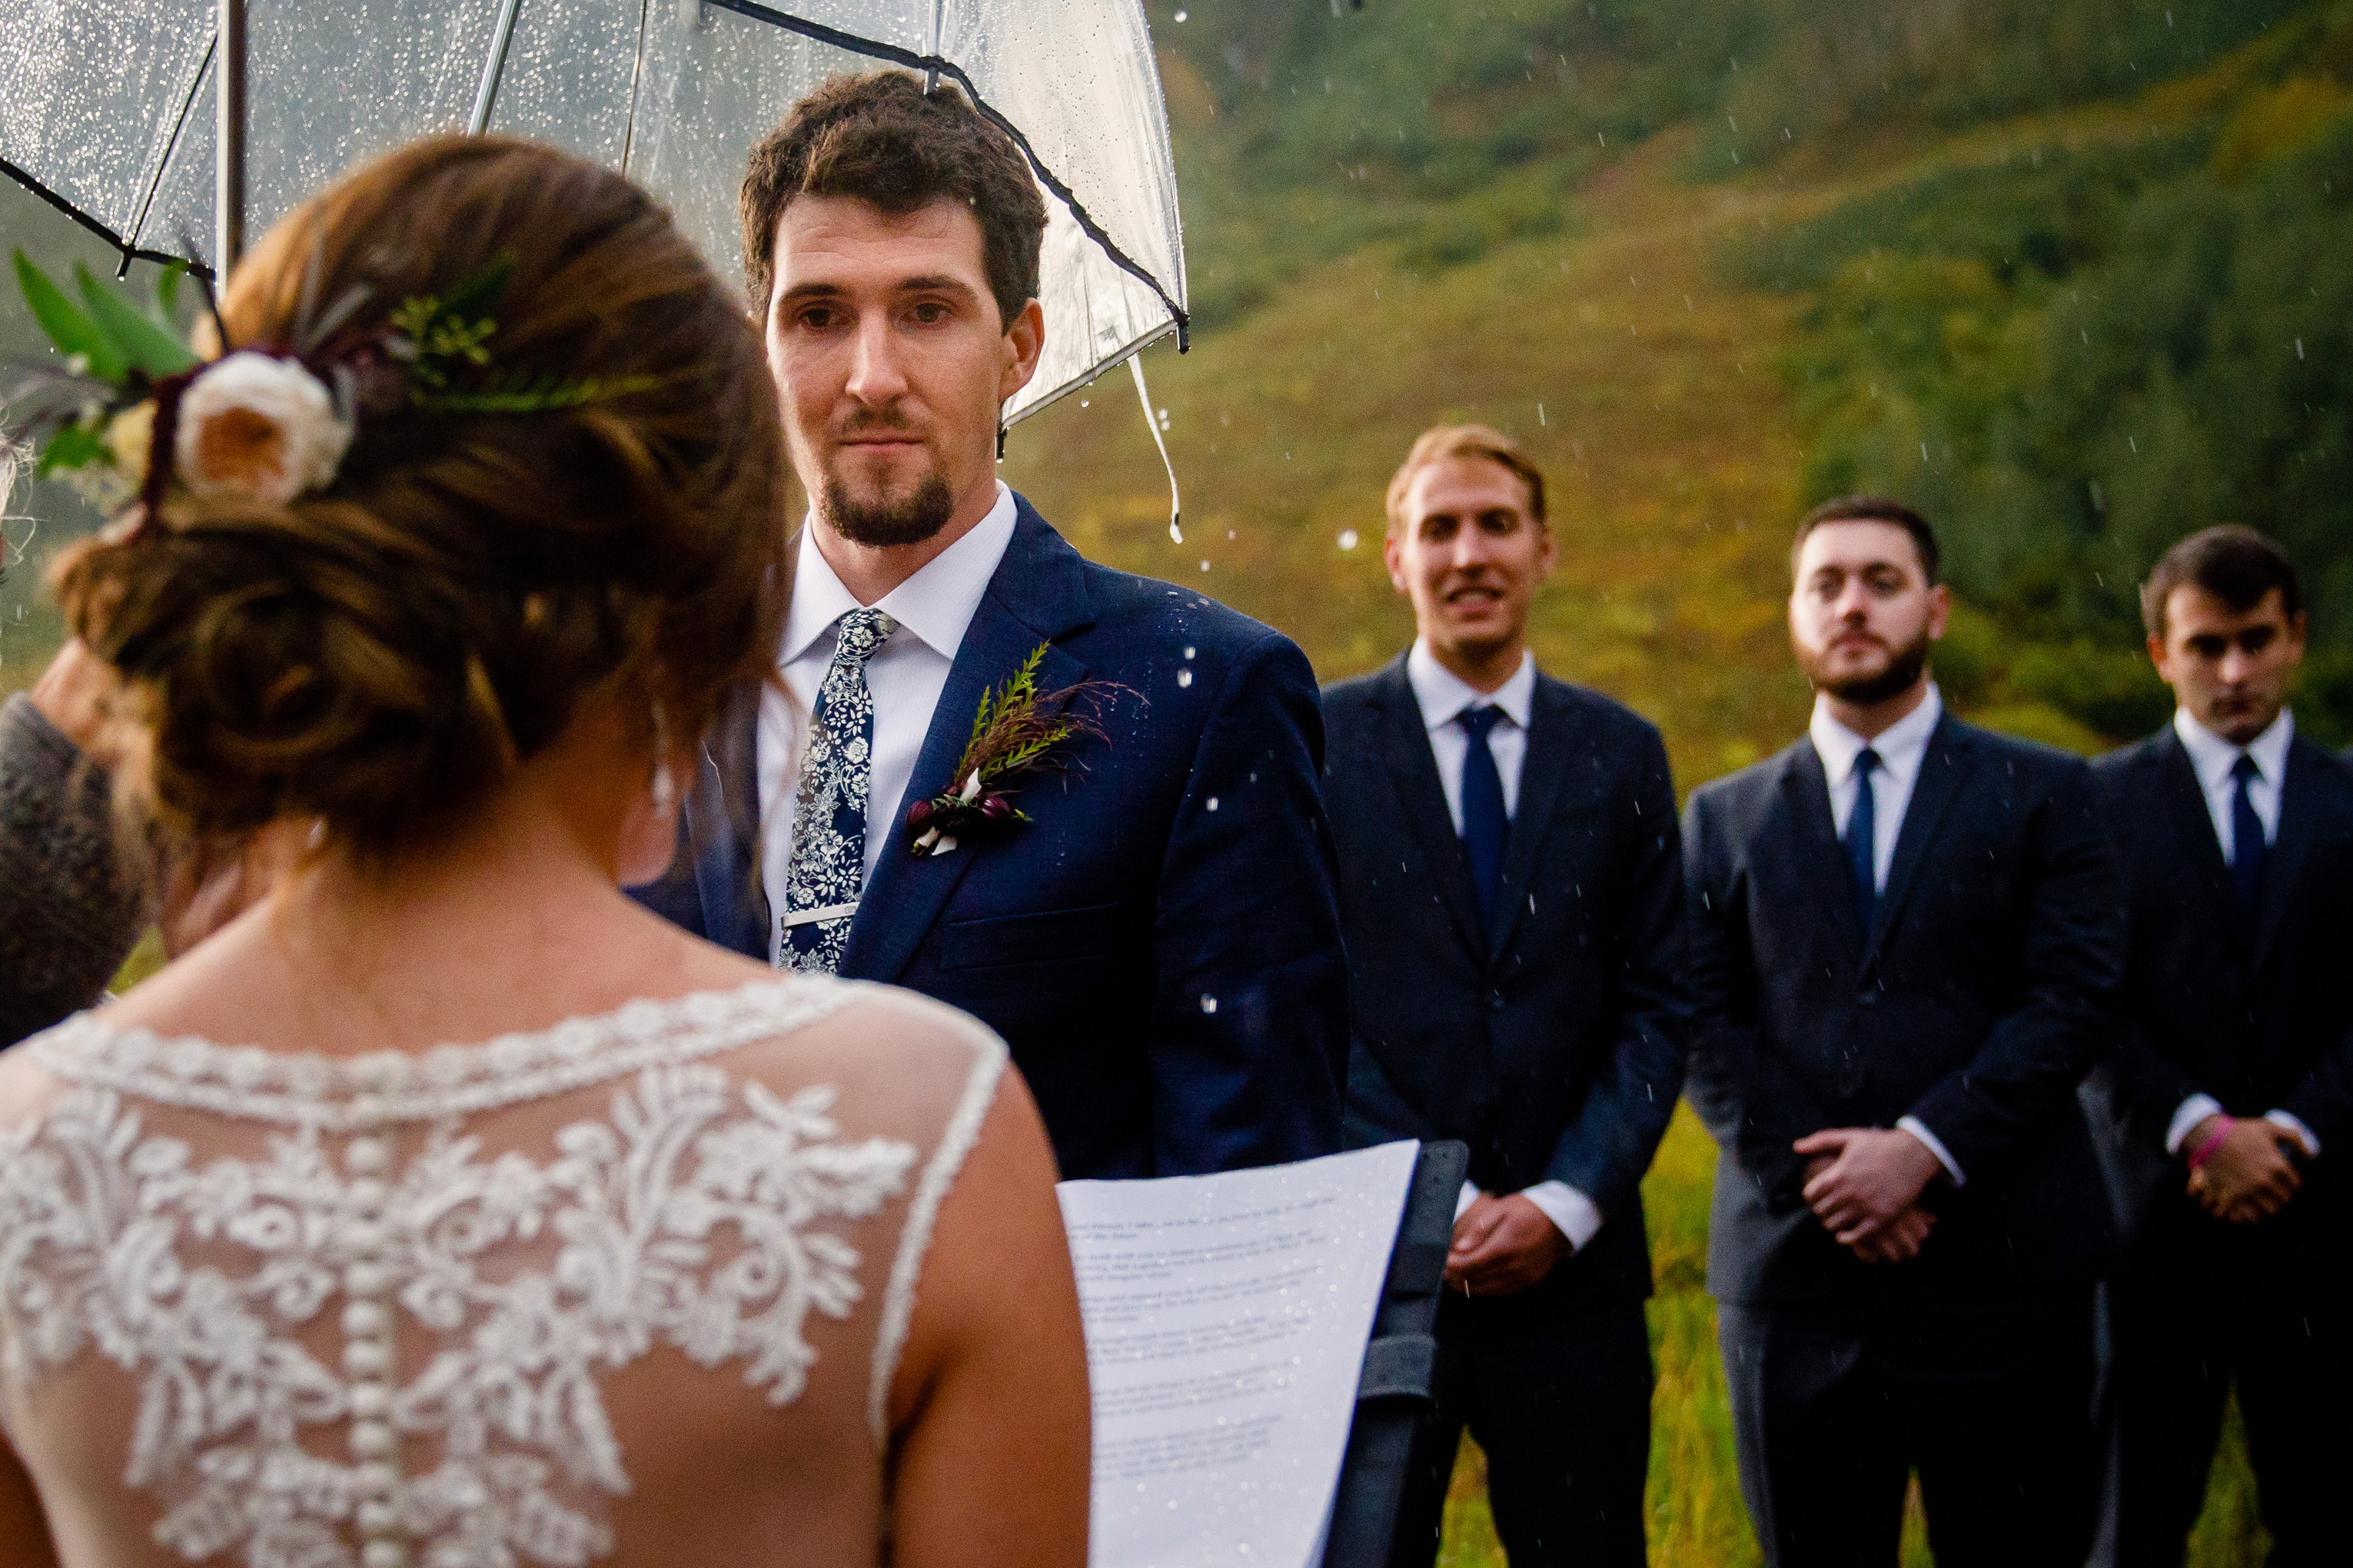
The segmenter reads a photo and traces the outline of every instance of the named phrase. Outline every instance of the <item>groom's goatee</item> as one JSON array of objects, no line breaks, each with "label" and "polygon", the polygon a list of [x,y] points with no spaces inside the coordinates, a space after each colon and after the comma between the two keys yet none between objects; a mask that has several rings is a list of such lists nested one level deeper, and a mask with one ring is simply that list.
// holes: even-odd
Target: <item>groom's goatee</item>
[{"label": "groom's goatee", "polygon": [[954,511],[954,497],[944,479],[935,472],[924,476],[913,493],[901,500],[866,502],[852,497],[838,479],[828,479],[825,500],[825,519],[844,539],[871,547],[888,547],[920,543],[934,536],[946,525]]}]

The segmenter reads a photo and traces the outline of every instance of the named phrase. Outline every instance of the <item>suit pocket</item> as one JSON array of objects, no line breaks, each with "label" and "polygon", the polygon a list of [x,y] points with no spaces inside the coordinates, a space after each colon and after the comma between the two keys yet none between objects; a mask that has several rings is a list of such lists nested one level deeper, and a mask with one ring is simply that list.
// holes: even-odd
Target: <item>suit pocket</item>
[{"label": "suit pocket", "polygon": [[1113,952],[1127,923],[1124,904],[1113,903],[1071,909],[946,922],[941,926],[941,969],[956,970],[1060,962],[1105,955]]}]

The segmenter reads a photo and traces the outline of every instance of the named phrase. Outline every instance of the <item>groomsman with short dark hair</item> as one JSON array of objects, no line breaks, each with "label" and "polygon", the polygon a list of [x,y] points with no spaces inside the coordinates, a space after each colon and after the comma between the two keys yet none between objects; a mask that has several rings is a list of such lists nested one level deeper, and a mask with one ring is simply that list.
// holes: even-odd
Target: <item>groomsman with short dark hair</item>
[{"label": "groomsman with short dark hair", "polygon": [[1695,791],[1684,821],[1699,1024],[1690,1065],[1690,1097],[1721,1145],[1708,1258],[1744,1492],[1771,1568],[1895,1563],[1908,1477],[1917,1471],[1939,1568],[2079,1568],[2090,1545],[2102,1474],[2094,1424],[2094,1289],[2115,1251],[2112,1223],[2076,1086],[2105,1049],[2124,946],[2121,891],[2081,760],[1963,724],[1944,709],[1927,659],[1950,612],[1932,529],[1896,501],[1852,497],[1810,513],[1793,545],[1792,643],[1818,697],[1809,736],[1773,758]]},{"label": "groomsman with short dark hair", "polygon": [[2129,946],[2117,1052],[2094,1086],[2126,1220],[2126,1261],[2117,1288],[2118,1551],[2125,1568],[2178,1568],[2204,1494],[2229,1388],[2235,1380],[2275,1568],[2348,1561],[2341,1491],[2353,1473],[2353,1214],[2334,1166],[2353,1122],[2353,772],[2299,732],[2284,700],[2305,647],[2306,614],[2295,568],[2274,544],[2252,530],[2231,526],[2192,534],[2160,560],[2141,594],[2148,651],[2179,703],[2171,723],[2094,766],[2129,888]]},{"label": "groomsman with short dark hair", "polygon": [[1390,486],[1385,556],[1395,587],[1413,603],[1419,635],[1411,648],[1377,673],[1326,688],[1324,798],[1337,842],[1352,1001],[1345,1133],[1357,1146],[1402,1138],[1465,1140],[1471,1150],[1439,1321],[1436,1404],[1417,1436],[1390,1563],[1425,1568],[1435,1559],[1447,1483],[1465,1425],[1485,1449],[1494,1523],[1514,1568],[1644,1563],[1643,1495],[1652,1377],[1642,1307],[1651,1284],[1639,1184],[1668,1121],[1680,1086],[1689,1007],[1681,982],[1683,890],[1672,782],[1658,731],[1615,701],[1540,674],[1525,638],[1531,599],[1556,559],[1540,473],[1510,438],[1481,426],[1452,426],[1420,437]]}]

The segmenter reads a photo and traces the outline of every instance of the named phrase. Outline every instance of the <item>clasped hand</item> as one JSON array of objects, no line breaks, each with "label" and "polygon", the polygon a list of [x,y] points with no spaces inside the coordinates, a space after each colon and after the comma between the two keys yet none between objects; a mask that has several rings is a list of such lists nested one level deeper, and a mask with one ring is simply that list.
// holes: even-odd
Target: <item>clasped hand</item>
[{"label": "clasped hand", "polygon": [[1444,1278],[1449,1288],[1474,1296],[1498,1296],[1516,1292],[1537,1283],[1572,1250],[1567,1237],[1534,1202],[1519,1193],[1504,1196],[1482,1193],[1455,1222]]},{"label": "clasped hand", "polygon": [[1902,1130],[1828,1129],[1797,1141],[1793,1149],[1810,1159],[1802,1197],[1836,1239],[1867,1263],[1902,1262],[1917,1255],[1934,1226],[1935,1215],[1919,1204],[1920,1196],[1939,1168],[1935,1156],[1919,1139]]},{"label": "clasped hand", "polygon": [[[2267,1220],[2284,1209],[2300,1188],[2301,1175],[2295,1158],[2304,1152],[2302,1142],[2293,1131],[2263,1119],[2235,1120],[2188,1179],[2188,1191],[2212,1216],[2233,1224],[2253,1224]],[[2203,1148],[2213,1140],[2221,1117],[2209,1117],[2194,1127],[2182,1146],[2187,1149]]]}]

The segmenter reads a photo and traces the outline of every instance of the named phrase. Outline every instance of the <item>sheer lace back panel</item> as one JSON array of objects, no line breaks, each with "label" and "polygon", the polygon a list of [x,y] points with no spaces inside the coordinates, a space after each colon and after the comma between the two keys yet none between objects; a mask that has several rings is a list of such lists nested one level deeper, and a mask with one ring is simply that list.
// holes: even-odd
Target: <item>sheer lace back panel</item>
[{"label": "sheer lace back panel", "polygon": [[796,979],[650,1005],[470,1047],[336,1059],[154,1038],[82,1016],[11,1054],[0,1070],[0,1423],[38,1486],[67,1566],[224,1562],[253,1568],[437,1568],[665,1563],[871,1563],[883,1523],[884,1405],[934,1212],[995,1094],[1004,1047],[963,1015],[877,986]]}]

